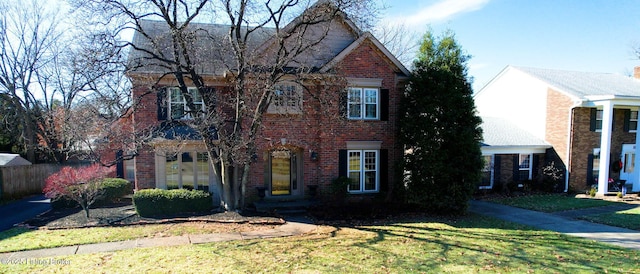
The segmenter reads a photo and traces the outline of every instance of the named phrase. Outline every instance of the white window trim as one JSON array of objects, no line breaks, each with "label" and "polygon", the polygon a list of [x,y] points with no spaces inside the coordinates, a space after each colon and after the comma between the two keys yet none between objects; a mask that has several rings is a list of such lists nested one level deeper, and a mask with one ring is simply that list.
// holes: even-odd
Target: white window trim
[{"label": "white window trim", "polygon": [[[492,189],[494,184],[494,180],[495,168],[494,163],[495,165],[495,155],[493,154],[489,155],[482,155],[483,157],[488,156],[490,157],[490,182],[489,186],[479,186],[479,189]],[[484,172],[484,166],[482,172]]]},{"label": "white window trim", "polygon": [[[360,152],[360,171],[359,169],[360,177],[360,190],[352,190],[348,189],[348,192],[352,194],[379,193],[380,183],[380,150],[347,150],[347,176],[351,173],[349,162],[350,161],[349,156],[351,152]],[[365,190],[365,171],[364,166],[365,164],[364,159],[366,152],[375,152],[375,189],[371,190]]]},{"label": "white window trim", "polygon": [[[604,114],[604,110],[600,109],[596,109],[595,122],[596,125],[595,132],[602,132],[603,122]],[[600,121],[600,128],[597,127],[598,121]],[[600,118],[598,118],[598,113],[602,113],[601,114]]]},{"label": "white window trim", "polygon": [[[526,180],[532,180],[532,173],[533,167],[532,169],[533,161],[533,154],[519,154],[519,161],[518,163],[519,167],[519,171],[529,170],[528,171],[528,179]],[[528,168],[524,168],[520,167],[520,163],[522,162],[521,158],[524,156],[529,156],[529,166]]]},{"label": "white window trim", "polygon": [[[179,89],[179,87],[171,87],[167,89],[167,115],[170,120],[192,120],[193,118],[190,113],[188,113],[189,108],[187,104],[186,100]],[[178,90],[182,96],[182,100],[183,110],[185,114],[185,115],[179,118],[174,118],[172,114],[172,108],[173,104],[172,99],[172,90]],[[199,104],[203,107],[201,109],[204,113],[205,109],[205,105],[201,95],[201,97],[202,101],[194,101],[194,102]],[[193,91],[197,92],[197,88],[193,87],[188,87],[189,92]]]},{"label": "white window trim", "polygon": [[[182,150],[178,152],[176,156],[177,160],[178,168],[178,188],[183,188],[184,186],[182,181],[183,173],[183,164],[182,153],[190,153],[191,157],[193,157],[194,162],[192,171],[194,178],[194,188],[197,188],[202,185],[197,182],[199,181],[198,174],[198,165],[196,164],[197,160],[197,153],[206,153],[206,151],[197,149],[195,150]],[[156,188],[164,189],[168,189],[166,171],[166,155],[156,153],[155,161],[156,163]],[[209,192],[215,192],[215,177],[213,172],[213,168],[209,160],[208,168],[209,180],[207,184],[202,184],[204,186],[209,186]]]},{"label": "white window trim", "polygon": [[[349,87],[347,95],[347,115],[348,119],[353,120],[380,120],[380,88],[366,87]],[[365,98],[367,90],[376,90],[376,117],[366,117],[366,98]],[[353,117],[349,114],[351,114],[351,105],[350,101],[351,97],[351,90],[360,90],[360,96],[361,100],[360,105],[360,117]]]},{"label": "white window trim", "polygon": [[640,112],[636,109],[637,110],[631,109],[630,111],[631,113],[635,112],[639,115],[636,116],[636,119],[632,119],[630,114],[629,121],[630,122],[635,121],[636,123],[636,129],[629,129],[629,132],[632,133],[637,133],[638,125],[638,121],[640,117]]}]

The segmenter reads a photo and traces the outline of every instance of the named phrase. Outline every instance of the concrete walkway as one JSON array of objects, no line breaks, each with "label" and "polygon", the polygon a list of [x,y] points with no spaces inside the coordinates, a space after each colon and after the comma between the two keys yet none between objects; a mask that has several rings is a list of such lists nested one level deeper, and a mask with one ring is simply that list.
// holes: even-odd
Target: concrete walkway
[{"label": "concrete walkway", "polygon": [[564,216],[560,213],[556,214],[546,213],[512,207],[484,201],[471,200],[469,211],[479,214],[493,217],[546,230],[554,231],[570,235],[594,240],[619,246],[632,249],[640,250],[640,231],[621,228],[574,219]]},{"label": "concrete walkway", "polygon": [[[246,232],[190,235],[156,238],[146,238],[116,242],[80,245],[65,247],[6,253],[0,253],[0,261],[58,256],[104,252],[110,252],[127,249],[152,247],[173,246],[191,244],[198,244],[225,241],[272,238],[299,235],[313,231],[317,227],[308,218],[300,216],[286,217],[286,224],[270,230]],[[471,201],[470,212],[497,218],[538,228],[590,239],[627,248],[640,250],[640,231],[632,230],[577,220],[555,214],[545,213],[523,209],[482,201]]]},{"label": "concrete walkway", "polygon": [[82,245],[25,251],[5,253],[0,253],[0,261],[40,258],[45,257],[74,255],[75,254],[84,254],[104,252],[110,252],[127,249],[138,248],[173,246],[192,244],[198,244],[225,241],[256,239],[262,239],[300,235],[312,231],[317,228],[311,221],[304,217],[298,216],[286,217],[286,223],[274,229],[268,230],[245,232],[192,235],[188,235],[156,238],[145,238],[125,241]]}]

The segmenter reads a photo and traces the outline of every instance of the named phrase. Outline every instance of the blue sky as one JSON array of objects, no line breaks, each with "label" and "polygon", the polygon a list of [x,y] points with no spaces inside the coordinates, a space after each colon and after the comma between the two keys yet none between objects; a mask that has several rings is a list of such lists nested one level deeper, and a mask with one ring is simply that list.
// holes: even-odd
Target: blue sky
[{"label": "blue sky", "polygon": [[430,26],[436,35],[447,29],[454,31],[457,40],[466,51],[473,56],[469,64],[469,74],[474,77],[474,90],[477,91],[508,65],[595,72],[607,72],[631,75],[634,66],[640,66],[640,59],[633,54],[633,47],[640,47],[640,0],[426,0],[386,1],[390,8],[384,11],[384,19],[393,22],[404,22],[410,29],[422,34]]}]

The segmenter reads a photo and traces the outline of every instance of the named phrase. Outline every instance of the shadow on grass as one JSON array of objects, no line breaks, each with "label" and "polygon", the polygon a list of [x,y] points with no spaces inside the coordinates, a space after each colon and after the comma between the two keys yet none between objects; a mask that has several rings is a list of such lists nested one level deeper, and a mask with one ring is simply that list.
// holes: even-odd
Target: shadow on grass
[{"label": "shadow on grass", "polygon": [[[406,264],[419,261],[428,262],[424,266],[426,270],[443,265],[445,261],[449,263],[478,266],[477,270],[504,271],[523,271],[543,269],[547,271],[568,273],[574,271],[602,272],[608,269],[638,269],[637,260],[640,256],[640,252],[598,243],[553,232],[544,231],[474,214],[457,218],[426,217],[415,220],[401,220],[385,224],[361,225],[352,227],[359,230],[375,233],[374,237],[356,245],[358,248],[369,249],[389,259],[398,258]],[[424,252],[417,254],[403,252],[401,246],[418,245],[423,247]],[[636,263],[620,263],[620,258],[631,257],[636,258]],[[398,249],[379,248],[379,246],[388,246],[392,242],[391,246],[398,246]]]}]

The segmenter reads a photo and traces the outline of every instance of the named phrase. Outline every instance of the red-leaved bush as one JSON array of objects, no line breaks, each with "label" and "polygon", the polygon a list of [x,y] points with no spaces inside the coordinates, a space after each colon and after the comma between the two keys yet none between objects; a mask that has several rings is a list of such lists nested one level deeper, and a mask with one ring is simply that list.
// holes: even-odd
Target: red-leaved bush
[{"label": "red-leaved bush", "polygon": [[84,210],[87,218],[89,218],[89,208],[102,194],[101,182],[105,179],[110,172],[112,172],[112,168],[108,168],[97,164],[94,164],[89,166],[76,168],[68,167],[64,167],[59,171],[49,176],[45,181],[45,186],[43,190],[47,198],[56,199],[62,197],[70,199],[77,202]]}]

